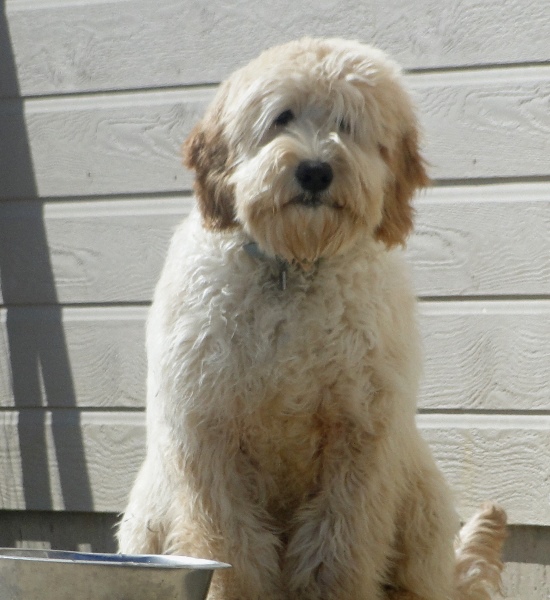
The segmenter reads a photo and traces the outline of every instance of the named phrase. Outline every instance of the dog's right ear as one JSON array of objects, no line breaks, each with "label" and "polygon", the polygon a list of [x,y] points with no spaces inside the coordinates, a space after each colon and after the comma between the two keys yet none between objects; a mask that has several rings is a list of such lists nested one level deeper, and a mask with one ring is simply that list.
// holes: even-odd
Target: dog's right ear
[{"label": "dog's right ear", "polygon": [[375,237],[383,242],[389,247],[400,245],[404,246],[407,238],[412,229],[414,211],[411,203],[414,193],[419,189],[427,187],[430,181],[425,169],[425,162],[420,153],[418,143],[418,133],[415,126],[409,132],[405,133],[392,154],[384,146],[380,146],[381,156],[388,166],[392,176],[386,187],[383,210],[383,218],[375,233]]},{"label": "dog's right ear", "polygon": [[196,125],[183,145],[183,164],[194,171],[196,175],[194,187],[205,228],[219,231],[231,228],[237,224],[234,212],[234,195],[233,186],[228,181],[230,174],[228,145],[219,126],[213,126],[207,121],[203,120]]}]

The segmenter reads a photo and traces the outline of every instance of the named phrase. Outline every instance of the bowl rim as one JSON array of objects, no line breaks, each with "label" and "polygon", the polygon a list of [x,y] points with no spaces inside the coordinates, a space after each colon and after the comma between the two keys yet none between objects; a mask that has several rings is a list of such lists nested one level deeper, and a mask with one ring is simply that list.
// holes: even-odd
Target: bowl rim
[{"label": "bowl rim", "polygon": [[1,547],[0,552],[0,561],[7,560],[37,562],[50,562],[66,564],[97,565],[103,565],[111,567],[134,568],[151,568],[180,569],[185,568],[190,569],[203,569],[210,570],[230,567],[231,565],[214,560],[175,555],[106,553],[99,553],[62,550],[19,548],[13,548]]}]

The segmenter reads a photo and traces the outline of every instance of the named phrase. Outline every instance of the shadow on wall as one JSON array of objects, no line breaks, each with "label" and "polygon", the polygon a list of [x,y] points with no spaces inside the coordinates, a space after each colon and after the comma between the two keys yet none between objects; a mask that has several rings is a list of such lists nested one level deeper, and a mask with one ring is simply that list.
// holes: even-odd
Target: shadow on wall
[{"label": "shadow on wall", "polygon": [[[0,0],[0,275],[3,308],[5,316],[14,405],[19,414],[18,429],[26,510],[50,510],[54,508],[51,480],[59,480],[65,510],[92,510],[92,498],[78,413],[76,406],[75,392],[62,322],[62,312],[58,302],[45,228],[42,202],[38,196],[24,114],[24,105],[19,89],[14,55],[11,45],[4,0]],[[52,465],[48,460],[48,436],[57,460],[58,474],[51,473]]]}]

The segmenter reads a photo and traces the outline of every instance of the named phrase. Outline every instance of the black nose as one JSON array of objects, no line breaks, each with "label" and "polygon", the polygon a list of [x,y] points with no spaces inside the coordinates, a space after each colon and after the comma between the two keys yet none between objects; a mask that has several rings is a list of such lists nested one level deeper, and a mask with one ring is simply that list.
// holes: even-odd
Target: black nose
[{"label": "black nose", "polygon": [[333,176],[333,172],[329,163],[325,162],[310,160],[306,160],[299,163],[296,170],[295,175],[302,188],[306,191],[314,193],[320,192],[326,190],[332,182]]}]

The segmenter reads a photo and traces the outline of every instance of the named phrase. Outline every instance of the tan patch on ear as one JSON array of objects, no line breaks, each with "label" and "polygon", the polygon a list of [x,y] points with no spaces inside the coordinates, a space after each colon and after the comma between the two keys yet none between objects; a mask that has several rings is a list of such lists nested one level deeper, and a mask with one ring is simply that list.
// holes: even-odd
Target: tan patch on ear
[{"label": "tan patch on ear", "polygon": [[414,210],[412,206],[412,199],[416,190],[430,185],[430,180],[425,170],[425,163],[418,150],[418,135],[415,130],[404,135],[393,154],[384,146],[379,147],[382,157],[389,167],[393,177],[386,187],[382,220],[375,233],[375,237],[383,242],[389,247],[404,244],[413,227]]},{"label": "tan patch on ear", "polygon": [[234,197],[233,186],[228,183],[230,172],[228,165],[229,161],[229,150],[220,128],[204,120],[196,125],[183,145],[183,159],[184,165],[191,169],[195,170],[196,175],[194,187],[205,227],[214,230],[223,230],[236,226],[234,210]]}]

